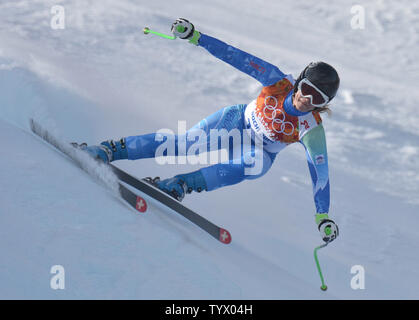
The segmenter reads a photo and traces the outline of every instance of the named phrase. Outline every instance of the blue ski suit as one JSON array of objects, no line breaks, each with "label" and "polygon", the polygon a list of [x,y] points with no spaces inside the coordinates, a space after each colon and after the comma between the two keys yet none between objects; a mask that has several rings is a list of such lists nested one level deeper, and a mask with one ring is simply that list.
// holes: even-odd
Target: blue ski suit
[{"label": "blue ski suit", "polygon": [[[223,148],[223,143],[217,138],[211,138],[217,130],[237,131],[242,142],[242,150],[238,154],[233,147],[234,143],[227,144],[229,159],[225,161],[200,169],[205,179],[208,191],[214,190],[221,187],[235,184],[247,179],[253,179],[263,176],[271,167],[277,154],[286,146],[295,142],[299,142],[304,146],[313,187],[314,201],[317,213],[328,213],[330,199],[327,152],[325,135],[320,116],[317,112],[310,112],[304,113],[295,109],[292,103],[293,86],[294,80],[291,75],[286,75],[277,67],[263,60],[207,35],[201,34],[198,45],[206,49],[209,53],[259,81],[263,87],[259,96],[253,101],[247,104],[240,104],[224,108],[204,119],[186,132],[184,136],[155,133],[126,137],[126,145],[129,159],[154,158],[163,144],[172,143],[174,147],[171,153],[168,147],[161,155],[182,155],[202,152],[199,146],[206,145],[206,151]],[[260,159],[260,169],[255,172],[250,172],[256,165],[255,158]],[[243,141],[249,137],[250,147],[245,150]],[[228,136],[230,143],[233,138]],[[262,147],[257,149],[256,144]]]}]

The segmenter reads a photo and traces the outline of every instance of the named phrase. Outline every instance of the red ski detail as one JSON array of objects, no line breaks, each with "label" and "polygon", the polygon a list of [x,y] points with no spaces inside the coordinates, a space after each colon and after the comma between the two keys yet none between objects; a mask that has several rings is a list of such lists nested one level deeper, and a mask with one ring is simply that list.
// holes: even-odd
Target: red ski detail
[{"label": "red ski detail", "polygon": [[138,211],[143,213],[144,212],[147,210],[147,205],[146,201],[142,198],[143,197],[137,196],[136,204],[136,208]]},{"label": "red ski detail", "polygon": [[219,239],[222,243],[227,244],[229,244],[230,243],[232,238],[231,237],[230,233],[226,230],[222,228],[220,228],[220,234]]}]

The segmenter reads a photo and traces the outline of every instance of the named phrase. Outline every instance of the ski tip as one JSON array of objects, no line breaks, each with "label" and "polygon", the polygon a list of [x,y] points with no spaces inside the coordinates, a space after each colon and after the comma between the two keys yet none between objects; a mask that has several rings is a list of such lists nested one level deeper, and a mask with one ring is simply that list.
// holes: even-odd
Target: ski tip
[{"label": "ski tip", "polygon": [[147,204],[145,200],[142,197],[138,196],[137,195],[136,202],[136,210],[142,213],[146,212],[147,208]]},{"label": "ski tip", "polygon": [[220,228],[219,240],[223,243],[225,244],[229,244],[230,243],[232,239],[230,233],[226,229]]}]

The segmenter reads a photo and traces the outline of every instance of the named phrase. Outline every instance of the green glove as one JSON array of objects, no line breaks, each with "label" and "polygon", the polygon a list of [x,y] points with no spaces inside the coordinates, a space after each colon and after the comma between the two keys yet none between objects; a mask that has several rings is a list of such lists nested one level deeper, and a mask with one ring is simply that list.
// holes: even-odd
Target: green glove
[{"label": "green glove", "polygon": [[171,31],[175,37],[177,37],[181,39],[185,39],[189,40],[190,43],[197,45],[200,37],[200,33],[196,30],[195,31],[194,25],[187,20],[183,18],[179,18],[172,24]]},{"label": "green glove", "polygon": [[316,216],[316,222],[318,226],[318,229],[320,233],[323,240],[327,243],[328,243],[336,239],[339,234],[339,230],[338,227],[333,220],[329,219],[328,214],[322,213],[317,213]]}]

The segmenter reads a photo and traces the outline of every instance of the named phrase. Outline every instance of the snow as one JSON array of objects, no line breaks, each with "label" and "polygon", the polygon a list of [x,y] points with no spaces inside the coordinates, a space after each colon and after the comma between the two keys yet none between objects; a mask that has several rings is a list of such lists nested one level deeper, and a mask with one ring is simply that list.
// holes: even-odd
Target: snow
[{"label": "snow", "polygon": [[[353,1],[282,2],[250,1],[184,1],[176,6],[163,1],[77,1],[17,0],[0,3],[0,172],[0,299],[43,299],[419,299],[419,262],[418,253],[419,199],[419,139],[417,103],[419,92],[413,89],[419,78],[418,47],[419,25],[419,4],[405,0],[396,2],[373,0],[365,2],[365,29],[351,29]],[[311,183],[302,145],[292,145],[281,152],[270,171],[261,178],[211,192],[189,195],[183,203],[213,222],[229,230],[234,238],[230,246],[219,243],[183,218],[151,202],[147,214],[140,214],[126,205],[104,184],[83,172],[64,156],[30,133],[28,121],[32,116],[63,140],[94,144],[107,139],[153,132],[162,129],[177,131],[178,121],[186,121],[188,128],[222,107],[254,100],[261,86],[254,80],[209,55],[206,51],[179,40],[172,41],[141,33],[144,26],[169,34],[171,22],[178,17],[187,17],[200,30],[279,66],[283,71],[297,75],[309,61],[324,60],[336,66],[341,76],[341,89],[332,106],[334,115],[323,117],[328,145],[331,187],[331,217],[339,224],[340,238],[318,253],[329,290],[322,293],[312,250],[322,242],[315,225]],[[138,161],[120,161],[115,164],[136,176],[167,176],[198,169],[192,165],[160,165],[153,159]],[[58,4],[65,8],[67,26],[61,30],[50,29],[51,7]],[[65,267],[65,290],[54,290],[50,288],[51,268],[54,264]],[[365,290],[351,289],[351,267],[361,265],[365,270]],[[105,167],[98,172],[112,180]]]}]

